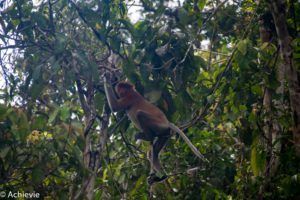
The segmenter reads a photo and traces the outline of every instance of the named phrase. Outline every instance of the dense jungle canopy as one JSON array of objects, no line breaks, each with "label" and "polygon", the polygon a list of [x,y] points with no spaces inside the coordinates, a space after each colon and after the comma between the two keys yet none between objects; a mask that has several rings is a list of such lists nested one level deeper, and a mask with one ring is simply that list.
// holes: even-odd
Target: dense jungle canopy
[{"label": "dense jungle canopy", "polygon": [[[300,70],[300,3],[295,0],[96,0],[1,0],[0,6],[0,199],[12,193],[38,193],[40,199],[194,199],[300,199],[300,90],[299,86]],[[150,146],[148,142],[136,142],[134,136],[138,129],[129,121],[124,112],[112,113],[106,100],[103,85],[103,74],[109,71],[121,79],[130,81],[139,93],[161,109],[170,121],[180,127],[209,162],[204,162],[197,158],[178,134],[173,134],[160,155],[161,162],[168,177],[165,181],[149,186],[146,181],[150,168],[146,153]]]}]

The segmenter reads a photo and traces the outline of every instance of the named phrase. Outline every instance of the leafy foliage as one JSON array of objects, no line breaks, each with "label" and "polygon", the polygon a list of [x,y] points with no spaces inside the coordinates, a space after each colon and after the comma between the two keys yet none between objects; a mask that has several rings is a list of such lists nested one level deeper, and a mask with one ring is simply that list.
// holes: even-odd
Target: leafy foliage
[{"label": "leafy foliage", "polygon": [[[1,15],[0,20],[0,59],[2,80],[0,94],[0,191],[13,191],[38,192],[43,199],[85,199],[85,179],[95,176],[92,198],[98,199],[274,199],[279,197],[283,199],[299,198],[300,173],[299,158],[295,156],[295,148],[293,143],[289,93],[285,78],[280,76],[282,61],[279,55],[279,46],[273,20],[265,0],[258,4],[250,0],[222,2],[200,0],[172,1],[154,1],[142,0],[138,2],[121,0],[79,1],[68,0],[46,1],[19,0],[0,2]],[[176,135],[171,137],[160,157],[166,172],[169,176],[167,181],[150,187],[145,183],[150,166],[145,156],[150,144],[134,142],[134,133],[138,130],[126,119],[122,119],[123,113],[111,114],[105,101],[102,76],[107,71],[121,71],[121,78],[128,78],[135,86],[138,91],[165,112],[168,119],[182,128],[195,146],[210,160],[210,164],[203,163],[195,157],[186,144]],[[293,42],[293,56],[299,79],[300,54],[299,29],[300,25],[299,16],[300,8],[296,1],[288,1],[288,22]],[[130,11],[137,6],[141,8],[140,19],[133,23]],[[263,41],[261,35],[263,29],[267,31],[268,41]]]}]

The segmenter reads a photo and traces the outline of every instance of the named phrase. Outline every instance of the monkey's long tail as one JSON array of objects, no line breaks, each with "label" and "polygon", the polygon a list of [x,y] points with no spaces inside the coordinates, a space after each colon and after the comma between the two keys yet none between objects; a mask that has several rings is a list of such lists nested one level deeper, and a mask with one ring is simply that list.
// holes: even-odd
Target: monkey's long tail
[{"label": "monkey's long tail", "polygon": [[209,162],[198,150],[191,142],[188,138],[178,127],[171,123],[169,123],[170,128],[174,131],[178,133],[188,145],[195,155],[201,159],[202,160],[209,163]]}]

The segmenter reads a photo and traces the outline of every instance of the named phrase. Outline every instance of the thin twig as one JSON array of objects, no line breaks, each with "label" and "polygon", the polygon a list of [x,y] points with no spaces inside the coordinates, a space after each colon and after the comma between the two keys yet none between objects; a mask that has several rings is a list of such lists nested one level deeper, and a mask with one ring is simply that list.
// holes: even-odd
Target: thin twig
[{"label": "thin twig", "polygon": [[[222,72],[215,86],[211,95],[212,96],[214,95],[216,91],[219,87],[221,82],[224,77],[226,72],[228,71],[230,67],[234,56],[237,50],[237,47],[240,41],[244,40],[249,30],[252,23],[256,17],[257,7],[245,31],[243,35],[237,42],[232,52],[230,57],[229,57],[226,65],[224,70]],[[211,103],[209,102],[207,102],[203,110],[202,108],[201,110],[197,116],[188,123],[182,126],[183,127],[182,129],[184,130],[190,127],[202,118],[202,116],[206,111]]]},{"label": "thin twig", "polygon": [[208,21],[214,16],[221,6],[222,6],[229,0],[226,0],[224,1],[217,6],[211,14],[202,25],[197,32],[196,36],[194,37],[185,53],[185,54],[182,60],[176,64],[176,65],[173,71],[176,71],[177,67],[183,63],[183,61],[184,63],[186,59],[188,55],[188,54],[197,38],[205,27]]}]

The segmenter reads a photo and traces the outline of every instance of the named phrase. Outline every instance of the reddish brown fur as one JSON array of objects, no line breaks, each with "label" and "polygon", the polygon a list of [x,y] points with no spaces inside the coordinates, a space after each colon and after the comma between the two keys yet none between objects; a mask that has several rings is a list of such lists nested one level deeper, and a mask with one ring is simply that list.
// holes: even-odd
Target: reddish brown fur
[{"label": "reddish brown fur", "polygon": [[116,85],[115,89],[119,96],[119,97],[126,96],[126,93],[129,93],[127,92],[133,89],[133,85],[127,82],[120,82]]},{"label": "reddish brown fur", "polygon": [[[170,131],[171,129],[179,134],[185,141],[189,145],[192,150],[199,158],[203,159],[202,155],[193,145],[181,130],[177,127],[169,122],[163,112],[157,107],[149,102],[134,89],[133,85],[127,82],[120,82],[117,84],[115,89],[119,97],[118,99],[113,91],[111,87],[107,86],[106,77],[105,76],[104,83],[105,91],[108,101],[110,107],[113,112],[121,110],[126,110],[127,115],[131,120],[142,132],[136,134],[135,137],[136,139],[140,139],[151,142],[152,148],[148,151],[147,156],[150,162],[151,166],[151,174],[148,178],[148,183],[152,184],[152,183],[163,179],[164,178],[159,178],[154,174],[154,170],[160,173],[164,173],[159,161],[159,153],[164,146],[168,140],[170,136]],[[154,139],[157,137],[157,140]]]},{"label": "reddish brown fur", "polygon": [[[133,85],[127,82],[119,82],[116,86],[116,91],[118,95],[120,98],[118,99],[118,103],[123,109],[127,109],[127,113],[131,119],[135,117],[136,113],[140,110],[150,114],[151,115],[153,119],[152,123],[156,123],[160,125],[161,126],[168,126],[168,121],[163,112],[157,107],[152,104],[142,97],[139,93],[134,90]],[[135,121],[132,121],[139,127],[141,127],[139,123]]]}]

